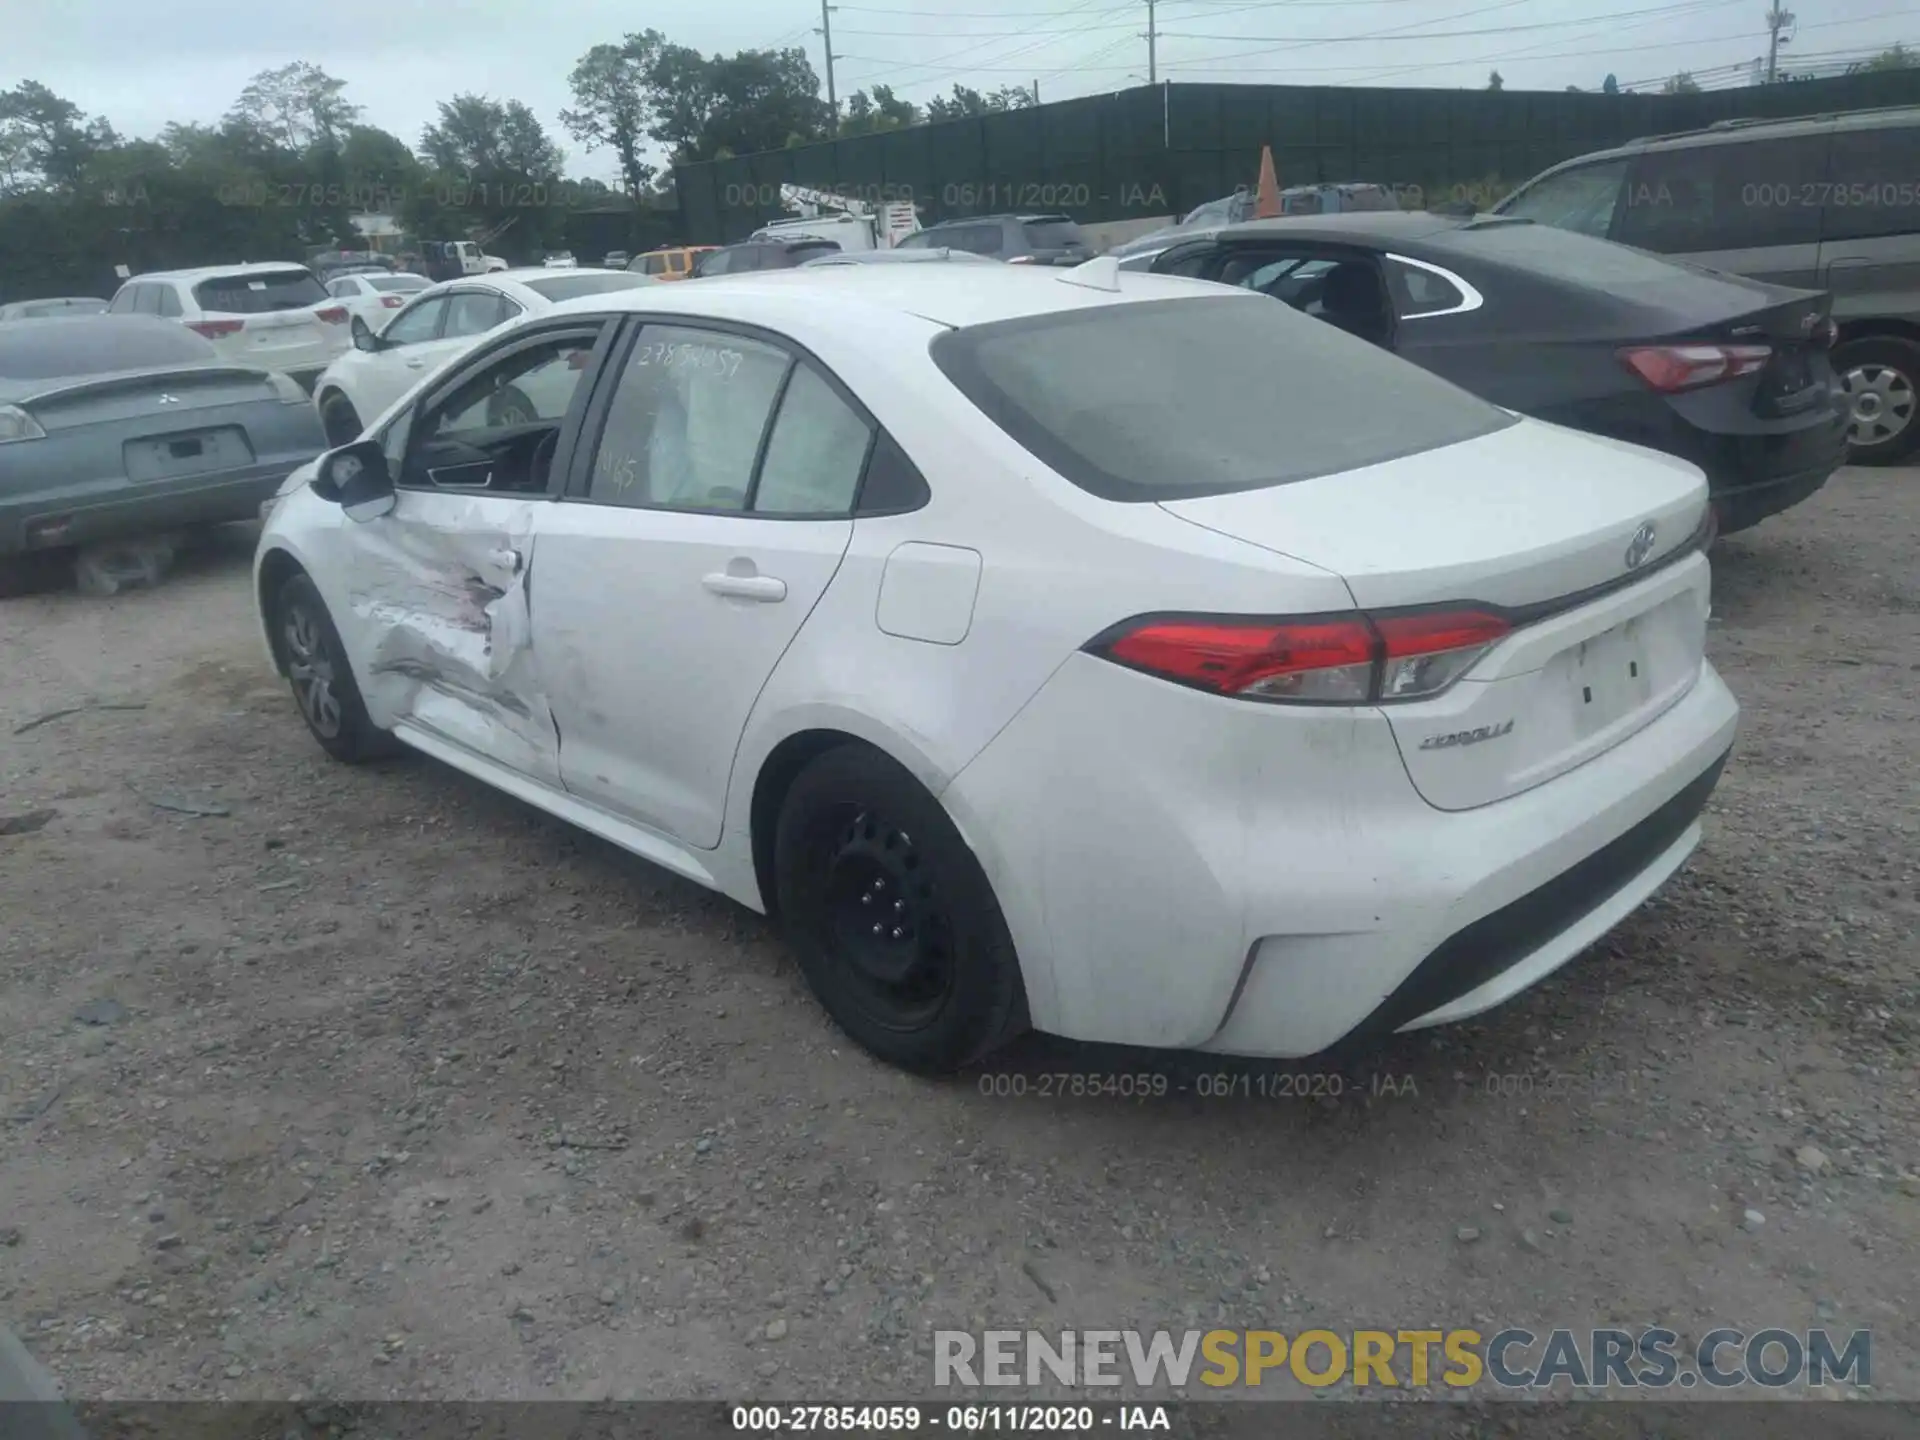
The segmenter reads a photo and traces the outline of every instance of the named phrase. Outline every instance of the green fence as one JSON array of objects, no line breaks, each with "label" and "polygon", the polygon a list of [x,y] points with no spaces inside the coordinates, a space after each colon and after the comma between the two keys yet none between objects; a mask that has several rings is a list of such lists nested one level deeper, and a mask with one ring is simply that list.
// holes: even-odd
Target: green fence
[{"label": "green fence", "polygon": [[1363,179],[1398,186],[1417,199],[1487,198],[1474,190],[1496,177],[1512,185],[1563,159],[1645,135],[1698,128],[1724,119],[1787,116],[1920,102],[1920,70],[1904,70],[1679,95],[1172,84],[675,168],[675,184],[691,243],[730,243],[783,214],[779,186],[790,182],[866,201],[912,199],[925,220],[1022,208],[1061,210],[1086,223],[1176,214],[1255,182],[1262,145],[1271,144],[1281,184]]}]

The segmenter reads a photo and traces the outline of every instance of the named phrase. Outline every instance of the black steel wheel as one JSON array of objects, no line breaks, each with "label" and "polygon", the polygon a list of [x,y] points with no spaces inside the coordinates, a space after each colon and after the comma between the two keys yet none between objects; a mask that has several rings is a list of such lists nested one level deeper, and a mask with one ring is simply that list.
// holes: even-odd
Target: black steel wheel
[{"label": "black steel wheel", "polygon": [[774,848],[778,912],[808,981],[833,1019],[868,1051],[902,1068],[931,1073],[951,1071],[977,1059],[1025,1028],[1026,1014],[1017,956],[986,874],[937,800],[903,767],[870,746],[850,744],[819,756],[793,781],[780,812]]}]

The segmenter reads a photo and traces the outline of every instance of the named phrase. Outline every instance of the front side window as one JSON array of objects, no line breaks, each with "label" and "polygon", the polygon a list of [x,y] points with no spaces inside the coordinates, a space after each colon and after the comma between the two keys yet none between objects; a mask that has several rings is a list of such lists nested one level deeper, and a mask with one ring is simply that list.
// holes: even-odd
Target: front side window
[{"label": "front side window", "polygon": [[134,305],[135,313],[149,315],[159,315],[159,295],[162,287],[156,284],[146,284],[138,287]]},{"label": "front side window", "polygon": [[1625,158],[1578,167],[1548,177],[1526,188],[1497,208],[1498,214],[1604,239],[1610,232],[1628,167]]},{"label": "front side window", "polygon": [[[1477,438],[1516,423],[1515,417],[1376,346],[1262,299],[1222,295],[1099,306],[952,330],[934,340],[930,354],[945,374],[993,423],[1069,482],[1105,500],[1161,501],[1269,487],[1355,469]],[[1392,426],[1378,423],[1380,413],[1392,413]]]},{"label": "front side window", "polygon": [[597,329],[565,332],[490,359],[423,411],[411,428],[405,483],[432,488],[476,488],[513,493],[545,492],[556,434],[578,394],[598,336]]},{"label": "front side window", "polygon": [[136,306],[142,286],[135,284],[122,285],[113,297],[108,307],[108,313],[117,314],[127,314],[136,313]]},{"label": "front side window", "polygon": [[745,510],[763,433],[792,361],[786,350],[750,338],[686,327],[651,324],[642,330],[628,358],[611,403],[592,466],[588,494],[594,501],[634,507],[737,511]]},{"label": "front side window", "polygon": [[381,333],[381,339],[389,345],[400,346],[433,340],[438,333],[441,322],[449,307],[450,299],[443,295],[421,301],[402,311]]}]

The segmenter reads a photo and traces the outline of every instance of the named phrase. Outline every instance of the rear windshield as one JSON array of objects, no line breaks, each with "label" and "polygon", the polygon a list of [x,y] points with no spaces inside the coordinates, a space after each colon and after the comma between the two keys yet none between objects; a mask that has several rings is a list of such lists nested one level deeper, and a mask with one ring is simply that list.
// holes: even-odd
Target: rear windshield
[{"label": "rear windshield", "polygon": [[44,320],[0,327],[0,379],[31,380],[82,376],[217,361],[220,355],[209,342],[183,326],[153,318],[102,316]]},{"label": "rear windshield", "polygon": [[365,282],[376,292],[411,292],[428,288],[430,282],[424,277],[414,275],[368,276]]},{"label": "rear windshield", "polygon": [[1038,458],[1084,490],[1112,501],[1159,501],[1273,486],[1362,467],[1472,439],[1514,423],[1514,417],[1382,349],[1262,297],[1220,296],[1105,305],[950,331],[933,341],[931,355],[949,379],[993,421]]},{"label": "rear windshield", "polygon": [[1063,220],[1025,221],[1023,228],[1028,243],[1036,249],[1063,249],[1081,245],[1084,241],[1076,222]]},{"label": "rear windshield", "polygon": [[90,298],[61,298],[35,302],[26,302],[19,309],[18,314],[20,318],[44,317],[70,315],[99,314],[106,312],[108,301]]},{"label": "rear windshield", "polygon": [[533,278],[524,281],[528,288],[555,303],[590,295],[632,289],[651,283],[648,276],[627,272],[610,274],[578,274]]},{"label": "rear windshield", "polygon": [[259,314],[303,308],[323,303],[328,298],[325,289],[312,273],[303,268],[282,271],[215,277],[195,285],[194,295],[201,309],[208,312],[234,314]]}]

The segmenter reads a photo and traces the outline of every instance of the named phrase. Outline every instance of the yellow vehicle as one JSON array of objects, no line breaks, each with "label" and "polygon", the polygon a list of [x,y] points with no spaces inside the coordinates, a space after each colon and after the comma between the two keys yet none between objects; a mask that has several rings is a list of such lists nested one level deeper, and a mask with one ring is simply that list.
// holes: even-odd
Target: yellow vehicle
[{"label": "yellow vehicle", "polygon": [[665,247],[641,254],[629,262],[627,269],[631,272],[647,274],[661,280],[684,280],[691,276],[700,257],[719,247],[709,246],[683,246],[679,247]]}]

